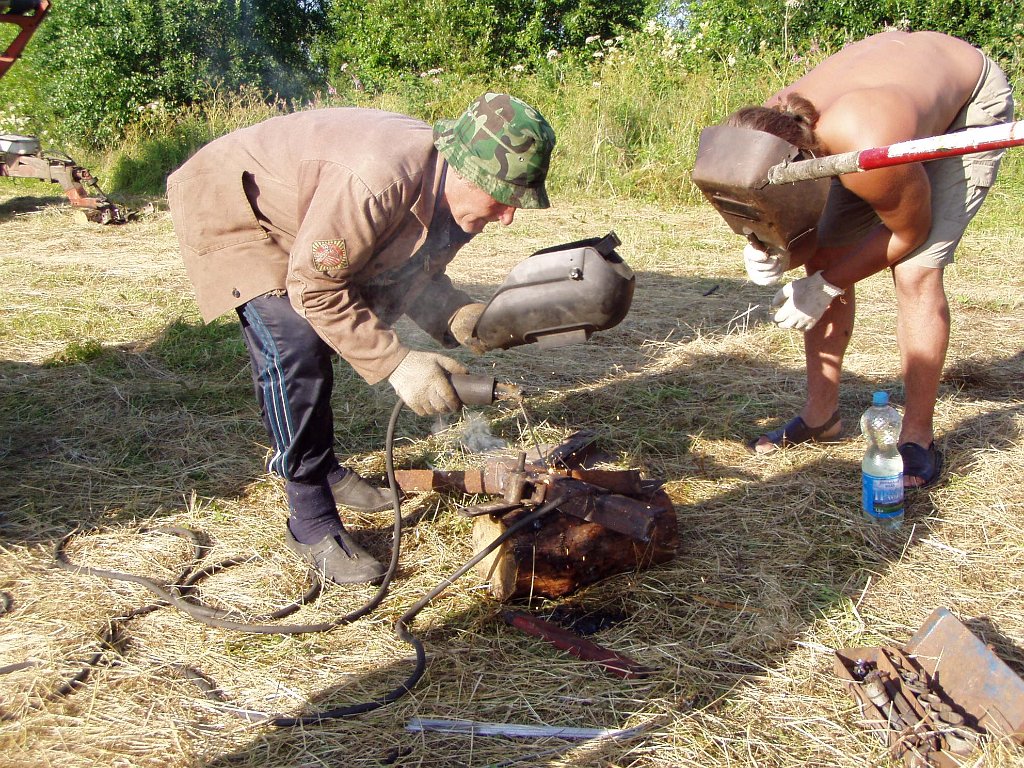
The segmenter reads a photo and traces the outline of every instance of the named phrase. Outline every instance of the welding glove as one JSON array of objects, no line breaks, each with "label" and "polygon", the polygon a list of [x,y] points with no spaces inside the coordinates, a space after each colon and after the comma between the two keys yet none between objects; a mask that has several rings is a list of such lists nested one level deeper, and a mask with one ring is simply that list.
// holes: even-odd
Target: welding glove
[{"label": "welding glove", "polygon": [[776,310],[772,321],[781,328],[807,331],[814,327],[836,297],[844,294],[845,291],[827,282],[822,276],[822,272],[818,271],[812,275],[792,281],[783,286],[775,295],[772,302],[772,308]]},{"label": "welding glove", "polygon": [[453,412],[461,406],[461,402],[450,381],[449,374],[454,373],[464,374],[468,372],[464,366],[455,360],[439,354],[414,350],[409,352],[387,380],[405,404],[419,416],[436,415]]},{"label": "welding glove", "polygon": [[474,333],[478,321],[486,306],[484,303],[470,303],[459,308],[451,317],[448,324],[449,331],[458,342],[476,354],[481,354],[487,351],[485,345]]},{"label": "welding glove", "polygon": [[767,286],[779,282],[790,263],[790,256],[788,252],[775,250],[767,251],[748,242],[744,249],[744,262],[749,279],[756,285]]}]

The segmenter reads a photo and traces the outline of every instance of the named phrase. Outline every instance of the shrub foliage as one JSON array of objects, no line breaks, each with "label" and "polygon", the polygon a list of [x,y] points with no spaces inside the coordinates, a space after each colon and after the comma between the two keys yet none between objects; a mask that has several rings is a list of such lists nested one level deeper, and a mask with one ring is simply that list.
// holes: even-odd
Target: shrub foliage
[{"label": "shrub foliage", "polygon": [[[582,0],[284,0],[58,0],[18,66],[0,82],[0,131],[36,133],[66,148],[106,151],[106,177],[115,183],[108,191],[161,194],[163,177],[198,146],[224,132],[291,109],[355,104],[403,112],[428,121],[453,116],[483,90],[509,90],[541,108],[559,136],[551,182],[559,192],[686,201],[698,198],[688,179],[699,132],[742,104],[760,101],[846,42],[888,28],[935,29],[963,37],[1000,59],[1019,90],[1024,29],[1011,0]],[[1006,168],[1020,166],[1009,157]]]},{"label": "shrub foliage", "polygon": [[155,107],[189,105],[208,98],[217,85],[233,90],[252,84],[268,94],[297,95],[306,91],[314,78],[321,75],[310,54],[314,39],[323,29],[324,15],[317,4],[304,0],[59,0],[37,33],[18,66],[33,70],[38,91],[27,105],[59,127],[56,138],[69,135],[87,144],[110,145],[122,137],[124,128]]},{"label": "shrub foliage", "polygon": [[496,72],[512,66],[527,66],[549,58],[577,53],[584,49],[589,39],[613,37],[625,31],[637,29],[651,15],[647,0],[413,0],[334,0],[329,16],[335,42],[330,53],[333,74],[347,73],[359,87],[379,87],[397,76],[440,72],[473,73]]},{"label": "shrub foliage", "polygon": [[691,50],[696,57],[710,56],[721,59],[739,54],[756,54],[768,50],[796,53],[812,48],[835,49],[845,43],[889,28],[938,31],[960,37],[985,50],[1012,68],[1017,67],[1024,36],[1024,25],[1016,0],[813,0],[693,0],[688,5],[685,28],[694,43]]}]

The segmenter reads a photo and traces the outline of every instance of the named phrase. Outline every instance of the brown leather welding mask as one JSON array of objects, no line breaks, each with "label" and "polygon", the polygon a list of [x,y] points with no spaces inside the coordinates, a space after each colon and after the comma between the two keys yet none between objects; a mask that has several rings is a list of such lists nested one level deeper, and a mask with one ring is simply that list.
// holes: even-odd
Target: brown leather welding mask
[{"label": "brown leather welding mask", "polygon": [[705,128],[701,131],[695,165],[690,178],[736,233],[746,236],[752,235],[765,244],[789,251],[798,241],[814,231],[828,193],[829,182],[827,178],[775,185],[768,183],[768,171],[778,164],[802,159],[797,147],[772,134],[747,128],[719,125]]}]

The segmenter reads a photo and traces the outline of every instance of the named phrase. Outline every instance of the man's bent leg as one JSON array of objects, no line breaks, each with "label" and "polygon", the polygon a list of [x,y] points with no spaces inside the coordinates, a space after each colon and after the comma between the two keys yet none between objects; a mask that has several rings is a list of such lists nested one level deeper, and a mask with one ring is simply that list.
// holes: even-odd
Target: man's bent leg
[{"label": "man's bent leg", "polygon": [[330,580],[339,583],[379,582],[386,569],[352,539],[340,521],[329,480],[340,470],[333,452],[333,420],[330,405],[333,382],[333,352],[291,307],[286,296],[268,295],[252,300],[237,310],[252,364],[254,384],[263,419],[275,450],[268,467],[284,478],[290,513],[285,540],[290,549]]},{"label": "man's bent leg", "polygon": [[898,306],[897,331],[905,393],[905,405],[900,443],[913,442],[927,449],[933,439],[933,417],[941,375],[948,347],[950,328],[950,311],[943,284],[943,268],[930,268],[904,263],[895,266],[894,275]]},{"label": "man's bent leg", "polygon": [[[851,286],[844,295],[834,300],[816,325],[804,334],[804,341],[807,387],[806,400],[799,414],[807,428],[813,431],[827,424],[837,412],[842,363],[844,355],[852,334],[855,312],[855,289]],[[824,267],[825,257],[834,256],[839,249],[822,249],[807,267],[808,275]],[[770,453],[778,447],[768,435],[764,435],[752,446],[757,453]],[[841,420],[813,439],[826,440],[837,436],[842,430]]]},{"label": "man's bent leg", "polygon": [[291,517],[288,527],[300,542],[311,543],[342,528],[327,479],[337,463],[333,453],[333,423],[329,400],[333,385],[332,352],[303,318],[293,310],[286,296],[268,295],[256,298],[239,308],[243,334],[250,356],[255,389],[265,427],[275,450],[267,468],[285,479]]},{"label": "man's bent leg", "polygon": [[843,359],[853,331],[855,316],[855,288],[847,288],[846,294],[835,299],[817,324],[805,334],[804,342],[807,383],[807,398],[800,414],[809,426],[825,423],[837,410]]}]

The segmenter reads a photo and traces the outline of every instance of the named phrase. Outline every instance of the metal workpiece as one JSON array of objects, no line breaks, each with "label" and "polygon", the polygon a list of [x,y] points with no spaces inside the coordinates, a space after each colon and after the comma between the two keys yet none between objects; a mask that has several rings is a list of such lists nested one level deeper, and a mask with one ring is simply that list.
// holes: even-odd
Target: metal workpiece
[{"label": "metal workpiece", "polygon": [[965,728],[954,728],[942,734],[944,740],[949,751],[960,756],[965,756],[969,755],[978,747],[979,737],[978,733]]},{"label": "metal workpiece", "polygon": [[862,720],[888,745],[890,756],[911,768],[958,768],[987,738],[1007,738],[1018,744],[1024,744],[1024,681],[946,609],[938,608],[904,646],[855,647],[835,651],[835,672],[859,705]]},{"label": "metal workpiece", "polygon": [[837,670],[860,705],[862,714],[889,747],[892,758],[901,759],[908,768],[955,768],[963,757],[972,754],[986,734],[985,729],[978,725],[977,719],[942,687],[937,679],[911,655],[891,646],[872,649],[851,649],[850,656],[844,657],[837,652]]},{"label": "metal workpiece", "polygon": [[886,687],[885,678],[876,668],[867,674],[862,684],[863,689],[870,702],[876,706],[885,716],[889,727],[901,730],[911,725],[904,718]]},{"label": "metal workpiece", "polygon": [[465,471],[421,470],[396,470],[396,479],[403,492],[430,490],[453,490],[468,494],[500,495],[503,500],[464,508],[462,514],[472,517],[513,513],[524,507],[532,507],[552,499],[558,499],[557,510],[578,519],[597,524],[642,544],[651,542],[656,526],[652,513],[656,506],[652,501],[660,489],[661,481],[644,481],[637,470],[589,469],[578,462],[585,456],[583,440],[574,435],[544,455],[538,453],[538,461],[528,461],[525,451],[514,457],[498,457],[488,460],[483,468]]},{"label": "metal workpiece", "polygon": [[955,726],[959,726],[964,724],[964,716],[954,711],[951,708],[945,711],[938,711],[935,718],[946,725]]},{"label": "metal workpiece", "polygon": [[851,670],[854,680],[863,681],[869,672],[874,668],[873,664],[865,659],[860,658],[855,661]]},{"label": "metal workpiece", "polygon": [[929,690],[927,684],[916,680],[910,681],[904,681],[904,684],[907,689],[919,697],[926,694]]}]

